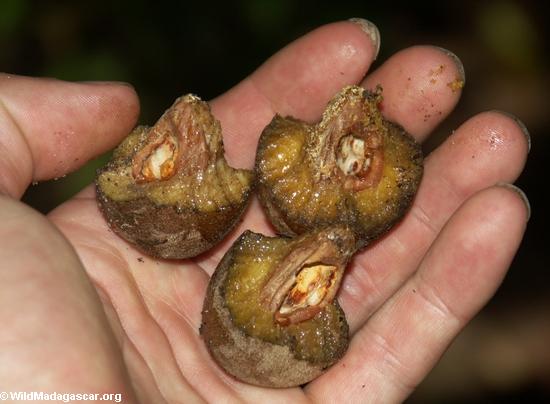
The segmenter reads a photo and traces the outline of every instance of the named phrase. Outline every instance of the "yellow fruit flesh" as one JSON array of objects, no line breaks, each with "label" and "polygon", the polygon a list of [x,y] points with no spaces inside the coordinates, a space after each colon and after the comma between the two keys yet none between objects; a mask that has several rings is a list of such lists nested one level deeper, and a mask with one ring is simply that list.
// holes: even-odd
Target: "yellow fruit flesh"
[{"label": "yellow fruit flesh", "polygon": [[355,218],[368,233],[370,229],[390,222],[399,215],[399,204],[402,193],[400,186],[406,181],[417,183],[415,177],[420,169],[410,158],[416,153],[411,143],[398,136],[392,135],[390,131],[384,131],[384,165],[382,177],[379,183],[372,187],[368,187],[360,191],[348,190],[344,188],[344,182],[335,174],[330,178],[315,180],[312,164],[305,157],[305,137],[308,132],[303,129],[286,132],[273,132],[268,137],[267,146],[260,156],[260,174],[270,193],[276,199],[272,202],[280,208],[291,221],[298,216],[304,223],[314,223],[320,219],[324,222],[345,222],[347,218]]},{"label": "yellow fruit flesh", "polygon": [[[415,152],[412,148],[411,143],[404,141],[401,137],[397,138],[387,135],[384,138],[384,166],[382,178],[376,187],[368,188],[356,193],[354,199],[356,207],[360,214],[361,222],[362,226],[367,229],[380,223],[386,223],[390,222],[398,215],[401,208],[399,202],[403,191],[400,186],[406,182],[413,183],[417,181],[415,177],[420,169],[411,158]],[[376,222],[373,222],[373,218],[376,218]]]},{"label": "yellow fruit flesh", "polygon": [[286,239],[264,237],[260,240],[245,237],[236,251],[229,269],[224,291],[227,306],[231,314],[234,324],[247,334],[254,337],[274,344],[287,345],[294,352],[297,359],[307,360],[312,363],[332,363],[343,345],[341,327],[341,312],[332,304],[327,305],[325,309],[311,319],[294,325],[282,326],[274,322],[273,313],[260,303],[260,291],[274,267],[279,262],[289,253],[292,242]]},{"label": "yellow fruit flesh", "polygon": [[146,128],[140,127],[135,129],[114,152],[113,159],[118,160],[119,164],[114,164],[115,169],[102,172],[98,178],[98,184],[105,195],[115,201],[126,201],[143,197],[147,197],[159,205],[172,205],[187,209],[193,209],[204,212],[215,211],[230,205],[241,203],[243,197],[250,188],[252,180],[252,174],[244,170],[233,169],[223,159],[219,159],[214,166],[209,166],[205,173],[198,173],[192,176],[181,176],[177,175],[165,181],[155,181],[143,184],[136,184],[131,172],[131,157],[143,146],[147,135]]},{"label": "yellow fruit flesh", "polygon": [[312,170],[304,153],[305,141],[307,132],[302,125],[301,130],[291,130],[287,132],[278,132],[268,138],[267,145],[261,153],[260,170],[267,184],[271,186],[274,194],[278,199],[276,205],[281,204],[289,214],[300,213],[309,221],[315,217],[318,211],[329,220],[333,220],[342,213],[340,208],[347,196],[342,192],[340,184],[329,180],[323,180],[315,183]]}]

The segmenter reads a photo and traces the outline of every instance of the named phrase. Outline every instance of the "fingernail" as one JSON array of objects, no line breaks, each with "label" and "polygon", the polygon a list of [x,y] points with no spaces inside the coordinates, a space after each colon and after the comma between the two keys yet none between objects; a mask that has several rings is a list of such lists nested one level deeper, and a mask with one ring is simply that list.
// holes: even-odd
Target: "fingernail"
[{"label": "fingernail", "polygon": [[380,37],[380,33],[376,25],[369,21],[365,19],[361,18],[350,18],[349,21],[353,23],[358,25],[370,38],[373,44],[375,51],[373,58],[373,60],[376,60],[380,49],[381,40]]},{"label": "fingernail", "polygon": [[516,122],[516,123],[523,133],[525,137],[527,144],[527,148],[528,148],[527,152],[529,153],[531,149],[531,137],[529,132],[527,128],[523,122],[518,118],[514,115],[506,111],[498,110],[493,110],[493,111],[504,115],[507,116]]},{"label": "fingernail", "polygon": [[91,85],[100,85],[102,86],[109,85],[116,86],[114,85],[124,86],[132,88],[134,88],[130,83],[121,81],[79,81],[78,83],[82,84]]},{"label": "fingernail", "polygon": [[526,195],[521,189],[514,185],[509,183],[505,183],[501,182],[503,183],[498,183],[495,185],[509,189],[515,192],[520,196],[524,203],[526,207],[527,214],[526,221],[529,221],[531,214],[531,208],[530,203]]},{"label": "fingernail", "polygon": [[458,79],[462,81],[462,85],[465,85],[466,81],[465,70],[463,64],[456,54],[445,48],[439,47],[434,47],[436,48],[446,55],[452,59],[456,67],[458,75]]}]

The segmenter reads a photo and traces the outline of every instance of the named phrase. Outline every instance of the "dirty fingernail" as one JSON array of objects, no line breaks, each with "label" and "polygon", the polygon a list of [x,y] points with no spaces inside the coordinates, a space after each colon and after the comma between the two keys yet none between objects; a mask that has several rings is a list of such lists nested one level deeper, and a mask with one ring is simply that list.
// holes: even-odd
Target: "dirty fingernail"
[{"label": "dirty fingernail", "polygon": [[530,203],[525,193],[518,187],[512,184],[508,183],[498,183],[497,186],[503,187],[511,190],[515,192],[520,196],[524,203],[526,207],[526,220],[529,221],[531,214],[531,208]]},{"label": "dirty fingernail", "polygon": [[466,79],[464,65],[456,54],[445,48],[439,47],[434,47],[436,48],[443,53],[453,60],[457,70],[457,77],[461,82],[462,80],[462,86],[464,86]]},{"label": "dirty fingernail", "polygon": [[82,84],[91,85],[105,86],[108,85],[118,85],[133,88],[132,84],[128,83],[129,82],[117,81],[79,81],[78,83]]},{"label": "dirty fingernail", "polygon": [[511,113],[510,113],[506,111],[498,110],[494,110],[494,111],[509,117],[510,118],[516,122],[516,123],[523,133],[525,137],[527,144],[527,152],[529,153],[531,149],[531,137],[529,132],[526,126],[521,120]]},{"label": "dirty fingernail", "polygon": [[349,21],[358,25],[370,38],[373,44],[375,51],[373,58],[373,60],[376,60],[380,49],[381,40],[380,37],[380,33],[376,25],[369,21],[365,19],[361,18],[350,18]]}]

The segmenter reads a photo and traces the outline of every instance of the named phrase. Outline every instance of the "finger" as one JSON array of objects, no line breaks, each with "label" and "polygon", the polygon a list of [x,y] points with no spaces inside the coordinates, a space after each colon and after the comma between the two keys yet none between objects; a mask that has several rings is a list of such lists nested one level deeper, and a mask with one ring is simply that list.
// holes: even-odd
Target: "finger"
[{"label": "finger", "polygon": [[[17,389],[12,391],[83,391],[87,389],[120,392],[131,401],[133,395],[129,387],[129,379],[98,298],[87,277],[84,270],[73,249],[55,228],[45,218],[21,203],[0,194],[0,237],[2,244],[0,251],[0,323],[4,332],[0,333],[0,390]],[[86,372],[73,371],[84,366]],[[48,364],[40,369],[38,364]]]},{"label": "finger", "polygon": [[42,79],[0,74],[0,173],[0,191],[15,197],[20,197],[31,181],[38,181],[61,176],[77,168],[90,159],[113,147],[129,132],[135,123],[139,110],[136,92],[129,86],[116,83],[71,83],[50,79]]},{"label": "finger", "polygon": [[498,182],[513,182],[521,172],[526,160],[528,141],[520,124],[509,116],[496,112],[486,112],[473,117],[460,127],[437,149],[425,160],[425,172],[413,205],[402,221],[383,238],[357,255],[344,279],[339,300],[348,316],[351,330],[357,329],[379,305],[383,303],[415,270],[431,244],[454,211],[471,195]]},{"label": "finger", "polygon": [[368,88],[375,88],[378,84],[382,86],[384,99],[381,105],[384,116],[388,119],[398,123],[419,140],[423,140],[454,108],[460,97],[465,79],[465,75],[463,65],[455,55],[444,49],[431,46],[415,46],[398,52],[386,61],[383,65],[367,76],[362,85]]},{"label": "finger", "polygon": [[349,350],[343,359],[307,389],[315,398],[333,395],[345,402],[351,402],[368,393],[369,401],[401,402],[427,374],[459,331],[480,309],[494,293],[501,282],[520,243],[527,221],[526,205],[519,193],[507,187],[492,187],[475,195],[460,208],[446,226],[428,253],[417,273],[388,301],[380,309],[354,337]]},{"label": "finger", "polygon": [[257,140],[262,130],[270,121],[275,113],[283,115],[291,115],[304,120],[316,120],[331,97],[345,85],[358,83],[364,76],[376,55],[379,45],[379,36],[376,27],[369,25],[370,34],[365,33],[359,24],[348,21],[325,25],[307,34],[284,48],[272,57],[250,76],[226,93],[211,102],[214,115],[221,121],[224,135],[226,155],[230,164],[240,167],[252,167]]}]

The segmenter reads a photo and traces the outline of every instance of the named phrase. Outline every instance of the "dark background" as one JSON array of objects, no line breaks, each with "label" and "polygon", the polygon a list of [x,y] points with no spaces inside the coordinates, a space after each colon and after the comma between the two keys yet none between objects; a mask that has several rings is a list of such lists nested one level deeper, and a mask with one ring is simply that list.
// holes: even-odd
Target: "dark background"
[{"label": "dark background", "polygon": [[[550,398],[550,317],[548,232],[548,201],[543,193],[549,170],[543,163],[550,153],[549,73],[549,14],[542,1],[512,1],[408,2],[355,2],[342,0],[331,2],[281,0],[254,0],[232,2],[118,1],[97,0],[85,3],[69,1],[0,0],[0,71],[35,76],[51,76],[67,80],[119,80],[133,83],[142,102],[141,123],[151,123],[181,94],[195,92],[205,99],[213,98],[237,83],[284,45],[322,24],[353,17],[364,17],[376,23],[382,33],[382,46],[377,65],[398,50],[414,44],[433,44],[449,49],[458,55],[465,65],[467,80],[462,99],[452,116],[437,129],[426,147],[427,152],[437,145],[459,124],[477,112],[492,109],[508,111],[522,120],[530,130],[532,147],[524,173],[517,182],[530,198],[532,213],[526,235],[508,276],[492,301],[453,344],[441,362],[413,395],[409,402],[504,402],[526,400],[541,402]],[[58,180],[35,185],[29,189],[23,200],[45,213],[92,181],[95,171],[106,159],[102,156],[77,172]]]}]

